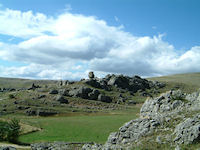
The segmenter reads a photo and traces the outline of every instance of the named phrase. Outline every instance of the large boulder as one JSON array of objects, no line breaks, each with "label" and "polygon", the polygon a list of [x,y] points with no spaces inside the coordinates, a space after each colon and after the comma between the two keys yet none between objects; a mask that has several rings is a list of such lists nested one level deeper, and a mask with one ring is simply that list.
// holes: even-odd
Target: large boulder
[{"label": "large boulder", "polygon": [[54,89],[53,89],[49,91],[49,94],[58,94],[58,90]]},{"label": "large boulder", "polygon": [[93,79],[95,77],[93,72],[89,72],[88,75],[89,79]]},{"label": "large boulder", "polygon": [[98,101],[100,101],[108,103],[112,102],[112,101],[111,97],[103,95],[104,94],[100,94],[98,97]]},{"label": "large boulder", "polygon": [[63,96],[59,95],[57,96],[56,97],[56,101],[57,101],[63,104],[68,104],[69,103],[68,100]]},{"label": "large boulder", "polygon": [[68,94],[70,95],[68,96],[79,97],[80,97],[84,99],[88,99],[88,94],[93,91],[92,89],[87,87],[81,86],[77,88],[75,88],[70,90]]},{"label": "large boulder", "polygon": [[88,94],[88,99],[93,100],[97,100],[99,95],[100,95],[100,94],[99,90],[93,89],[93,91],[92,92]]}]

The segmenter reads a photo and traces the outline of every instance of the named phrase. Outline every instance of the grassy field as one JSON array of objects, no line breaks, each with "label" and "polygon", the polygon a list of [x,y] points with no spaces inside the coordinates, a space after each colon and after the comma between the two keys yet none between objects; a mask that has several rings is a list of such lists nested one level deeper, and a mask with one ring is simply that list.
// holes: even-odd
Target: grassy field
[{"label": "grassy field", "polygon": [[20,118],[21,122],[23,122],[27,124],[33,125],[43,129],[40,131],[31,133],[20,136],[19,141],[22,142],[26,143],[45,142],[60,141],[75,142],[91,142],[93,141],[99,143],[103,143],[107,140],[108,136],[110,133],[118,130],[120,126],[121,126],[126,122],[138,117],[139,115],[139,106],[135,106],[135,108],[131,110],[126,110],[126,111],[104,114],[96,113],[98,114],[75,114],[67,116],[44,117],[39,117],[13,116],[6,116],[3,118]]}]

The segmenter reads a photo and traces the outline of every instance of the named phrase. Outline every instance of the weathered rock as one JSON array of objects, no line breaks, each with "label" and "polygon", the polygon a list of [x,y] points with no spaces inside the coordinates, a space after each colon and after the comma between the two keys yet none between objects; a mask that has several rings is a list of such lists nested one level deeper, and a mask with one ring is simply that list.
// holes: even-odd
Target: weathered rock
[{"label": "weathered rock", "polygon": [[31,150],[71,150],[75,149],[76,150],[80,150],[83,144],[84,143],[77,143],[73,142],[75,143],[65,142],[54,142],[50,143],[51,142],[47,143],[37,143],[31,144]]},{"label": "weathered rock", "polygon": [[104,147],[100,144],[93,143],[95,144],[84,144],[82,148],[82,150],[102,150],[103,148]]},{"label": "weathered rock", "polygon": [[59,95],[57,96],[56,97],[56,101],[57,101],[64,104],[68,104],[69,103],[68,100],[63,96]]},{"label": "weathered rock", "polygon": [[14,147],[10,146],[2,146],[1,145],[0,150],[18,150]]},{"label": "weathered rock", "polygon": [[87,87],[81,86],[78,88],[76,88],[69,91],[69,96],[78,97],[80,97],[84,99],[88,99],[88,94],[93,91],[92,89]]},{"label": "weathered rock", "polygon": [[38,98],[39,99],[41,99],[46,97],[46,95],[42,94],[43,95],[39,95]]},{"label": "weathered rock", "polygon": [[52,90],[50,90],[49,94],[58,94],[58,90],[54,89]]},{"label": "weathered rock", "polygon": [[176,126],[174,133],[176,136],[174,140],[176,143],[181,144],[192,144],[200,142],[200,115],[196,115],[195,117],[186,119],[186,120]]},{"label": "weathered rock", "polygon": [[185,94],[179,90],[177,91],[170,91],[160,95],[159,97],[154,98],[150,98],[146,100],[142,107],[140,111],[140,115],[144,117],[145,116],[152,116],[150,117],[157,115],[159,113],[164,113],[171,112],[171,111],[176,109],[177,112],[182,110],[185,103],[184,103],[183,99],[185,98]]},{"label": "weathered rock", "polygon": [[93,79],[95,77],[93,72],[89,72],[88,75],[89,79]]},{"label": "weathered rock", "polygon": [[92,92],[88,94],[88,99],[93,100],[97,100],[100,93],[99,90],[93,89],[93,91]]},{"label": "weathered rock", "polygon": [[111,97],[103,95],[104,94],[100,94],[98,97],[98,100],[104,102],[108,103],[112,102],[112,101]]},{"label": "weathered rock", "polygon": [[106,144],[109,145],[117,144],[119,145],[123,145],[128,143],[132,143],[138,141],[140,138],[145,136],[154,131],[160,124],[160,123],[155,120],[146,118],[140,118],[138,119],[132,120],[126,123],[120,128],[118,132],[112,133],[111,132],[110,136],[109,136]]},{"label": "weathered rock", "polygon": [[68,89],[60,89],[59,92],[60,95],[65,96],[69,96],[69,93],[68,95],[69,91]]},{"label": "weathered rock", "polygon": [[29,116],[51,116],[57,114],[57,112],[51,110],[47,110],[39,109],[37,110],[31,109],[27,110],[24,112]]}]

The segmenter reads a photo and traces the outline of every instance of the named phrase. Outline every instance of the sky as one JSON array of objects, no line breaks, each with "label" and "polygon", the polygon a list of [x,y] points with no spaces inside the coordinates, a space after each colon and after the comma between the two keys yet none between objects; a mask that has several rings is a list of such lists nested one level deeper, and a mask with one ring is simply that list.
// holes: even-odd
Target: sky
[{"label": "sky", "polygon": [[200,72],[200,17],[199,0],[108,0],[25,0],[0,0],[0,77],[26,78],[35,79],[62,79],[77,80],[83,78],[87,78],[88,71],[94,71],[96,76],[102,77],[109,73],[113,74],[138,75],[144,77],[158,76],[182,73],[196,72]]}]

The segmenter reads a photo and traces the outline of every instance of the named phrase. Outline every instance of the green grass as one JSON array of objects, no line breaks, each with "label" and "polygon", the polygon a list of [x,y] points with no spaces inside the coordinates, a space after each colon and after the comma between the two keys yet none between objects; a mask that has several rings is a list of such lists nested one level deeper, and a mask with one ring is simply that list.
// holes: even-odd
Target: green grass
[{"label": "green grass", "polygon": [[45,142],[62,141],[73,142],[91,142],[93,141],[99,143],[104,143],[107,139],[110,133],[113,132],[118,131],[119,127],[121,127],[124,123],[129,121],[138,117],[139,108],[138,105],[135,109],[119,112],[114,112],[106,114],[95,113],[86,115],[82,114],[74,115],[74,114],[67,116],[42,117],[28,117],[19,115],[19,116],[15,115],[15,116],[11,115],[3,118],[10,118],[14,117],[17,118],[21,118],[21,121],[29,124],[38,127],[42,128],[42,131],[35,132],[28,134],[20,136],[19,141],[22,142],[26,143]]},{"label": "green grass", "polygon": [[162,82],[164,82],[168,85],[167,86],[168,89],[173,88],[176,86],[179,86],[181,90],[184,90],[182,91],[190,93],[195,91],[200,88],[200,73],[188,73],[186,74],[180,74],[165,76],[159,77],[147,78],[150,80],[154,80]]}]

